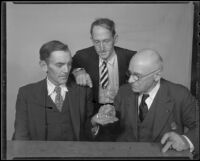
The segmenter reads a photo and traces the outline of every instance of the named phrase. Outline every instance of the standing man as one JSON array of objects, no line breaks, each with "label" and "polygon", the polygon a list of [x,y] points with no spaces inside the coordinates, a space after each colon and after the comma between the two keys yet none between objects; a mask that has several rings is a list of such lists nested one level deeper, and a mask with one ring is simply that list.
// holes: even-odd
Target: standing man
[{"label": "standing man", "polygon": [[77,83],[69,82],[68,80],[68,76],[71,69],[72,60],[70,51],[67,45],[59,41],[51,41],[44,44],[40,49],[40,65],[43,71],[47,73],[47,76],[44,80],[21,87],[19,90],[16,105],[16,110],[15,131],[13,137],[14,140],[34,140],[71,141],[88,140],[90,135],[90,118],[93,112],[92,96],[91,91],[88,87],[82,87],[75,84]]},{"label": "standing man", "polygon": [[130,76],[128,84],[121,86],[115,100],[115,107],[119,117],[119,135],[117,141],[125,141],[156,142],[160,142],[163,146],[162,151],[165,152],[171,148],[180,151],[189,149],[194,152],[199,153],[199,108],[197,104],[197,100],[192,96],[187,88],[179,84],[173,83],[162,78],[163,66],[163,61],[160,55],[155,51],[150,49],[146,49],[139,52],[133,56],[130,62],[129,69]]},{"label": "standing man", "polygon": [[100,107],[101,106],[107,104],[113,104],[113,100],[118,90],[118,88],[128,80],[128,77],[126,77],[126,73],[128,69],[129,62],[131,58],[136,52],[125,49],[115,46],[114,46],[117,40],[118,36],[115,30],[115,24],[112,20],[105,18],[101,18],[94,21],[91,26],[90,31],[91,35],[91,39],[93,43],[93,46],[78,51],[73,58],[72,68],[77,84],[82,85],[86,85],[91,86],[93,90],[95,109],[94,113],[97,113]]}]

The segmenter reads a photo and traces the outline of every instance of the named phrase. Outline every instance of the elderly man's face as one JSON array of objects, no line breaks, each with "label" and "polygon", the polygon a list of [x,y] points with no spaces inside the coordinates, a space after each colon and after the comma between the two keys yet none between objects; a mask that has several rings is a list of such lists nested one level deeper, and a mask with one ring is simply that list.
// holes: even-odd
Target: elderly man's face
[{"label": "elderly man's face", "polygon": [[53,84],[58,85],[65,84],[67,82],[69,74],[71,67],[72,60],[71,55],[69,51],[53,51],[45,64],[45,69],[47,73],[48,78]]},{"label": "elderly man's face", "polygon": [[154,69],[150,67],[148,68],[147,66],[139,64],[138,63],[133,61],[133,62],[130,63],[129,67],[129,71],[130,75],[129,82],[131,85],[133,91],[136,92],[141,93],[145,93],[149,91],[153,86],[155,82],[155,80],[154,75],[160,70],[158,69]]},{"label": "elderly man's face", "polygon": [[114,48],[114,46],[116,38],[115,36],[113,37],[112,33],[107,29],[101,26],[94,26],[92,32],[92,36],[91,38],[93,42],[95,49],[97,53],[101,58],[105,60],[109,58],[113,52]]}]

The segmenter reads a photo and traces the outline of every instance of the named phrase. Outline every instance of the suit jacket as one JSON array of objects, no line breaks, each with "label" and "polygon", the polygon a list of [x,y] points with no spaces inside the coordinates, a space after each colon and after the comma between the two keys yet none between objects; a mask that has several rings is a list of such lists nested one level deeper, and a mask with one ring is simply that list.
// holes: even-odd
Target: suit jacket
[{"label": "suit jacket", "polygon": [[[93,93],[94,97],[93,97],[95,102],[98,102],[99,88],[99,57],[95,50],[94,46],[91,47],[77,51],[73,58],[72,69],[72,70],[75,68],[84,68],[86,71],[90,76],[92,80],[93,86]],[[128,77],[126,75],[127,69],[128,71],[129,62],[131,58],[136,52],[137,51],[132,51],[118,47],[114,47],[114,49],[116,53],[118,61],[119,80],[119,86],[120,86],[125,83],[128,79]]]},{"label": "suit jacket", "polygon": [[[181,85],[173,83],[163,79],[161,79],[160,89],[158,91],[150,108],[156,106],[155,120],[152,133],[152,138],[149,142],[160,142],[162,137],[166,132],[173,131],[177,132],[178,134],[185,135],[188,137],[195,147],[196,149],[199,148],[198,140],[199,134],[199,125],[197,125],[199,121],[199,108],[195,99],[190,93],[188,89]],[[138,118],[138,95],[132,91],[130,84],[127,84],[122,86],[119,90],[117,97],[116,95],[115,104],[116,110],[120,115],[120,129],[120,134],[118,137],[117,141],[138,141],[138,136],[137,132],[138,132],[137,126]],[[188,131],[184,133],[184,127],[188,127]]]},{"label": "suit jacket", "polygon": [[[47,86],[46,79],[42,80],[42,81],[24,86],[19,89],[18,95],[16,103],[16,112],[15,127],[15,131],[12,139],[19,140],[45,140],[46,130],[46,108]],[[90,128],[91,130],[90,118],[93,112],[92,95],[91,90],[87,87],[83,87],[79,86],[74,83],[70,83],[68,87],[68,96],[70,97],[65,97],[69,103],[69,110],[71,118],[75,136],[76,140],[86,140],[90,138]]]}]

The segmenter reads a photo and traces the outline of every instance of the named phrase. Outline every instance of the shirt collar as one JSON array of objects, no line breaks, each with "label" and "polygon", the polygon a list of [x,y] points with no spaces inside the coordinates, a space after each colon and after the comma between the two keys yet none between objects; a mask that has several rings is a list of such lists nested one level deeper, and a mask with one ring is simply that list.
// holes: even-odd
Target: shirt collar
[{"label": "shirt collar", "polygon": [[[47,87],[48,95],[51,95],[53,93],[56,86],[48,79],[48,76],[47,78]],[[66,85],[63,84],[59,86],[62,88],[60,89],[66,92],[68,92],[68,87],[67,89]]]},{"label": "shirt collar", "polygon": [[[117,58],[117,56],[115,52],[114,50],[111,56],[108,60],[107,63],[112,66],[113,66]],[[99,62],[99,67],[101,67],[103,63],[104,60],[103,59],[99,57],[100,61]]]},{"label": "shirt collar", "polygon": [[149,94],[149,98],[153,100],[155,97],[155,96],[157,93],[160,87],[160,80],[159,80],[155,87],[149,92],[146,94]]}]

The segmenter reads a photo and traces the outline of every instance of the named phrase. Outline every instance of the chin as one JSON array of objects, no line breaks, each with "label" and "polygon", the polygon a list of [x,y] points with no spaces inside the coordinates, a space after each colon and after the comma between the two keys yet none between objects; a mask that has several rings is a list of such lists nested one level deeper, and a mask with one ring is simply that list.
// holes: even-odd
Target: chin
[{"label": "chin", "polygon": [[132,90],[137,93],[141,91],[137,89],[133,87],[132,86]]},{"label": "chin", "polygon": [[67,80],[63,80],[58,83],[62,84],[66,84]]},{"label": "chin", "polygon": [[106,55],[101,55],[100,57],[103,59],[107,59],[109,57]]}]

